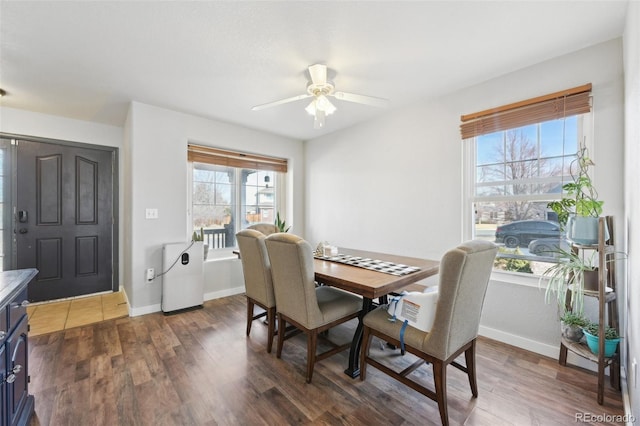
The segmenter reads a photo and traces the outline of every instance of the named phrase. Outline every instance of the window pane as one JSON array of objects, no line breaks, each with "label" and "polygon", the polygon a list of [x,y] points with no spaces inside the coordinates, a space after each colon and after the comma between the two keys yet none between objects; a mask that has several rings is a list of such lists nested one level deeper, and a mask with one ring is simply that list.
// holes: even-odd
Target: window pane
[{"label": "window pane", "polygon": [[252,224],[261,222],[272,223],[275,221],[275,172],[244,169],[243,172],[246,176],[246,183],[243,188],[244,194],[244,204],[243,208],[245,212],[244,220],[242,227],[244,228]]},{"label": "window pane", "polygon": [[474,202],[475,212],[474,237],[496,242],[500,247],[496,268],[526,272],[543,272],[549,265],[544,262],[552,262],[559,256],[558,249],[567,249],[568,245],[560,229],[555,213],[546,207],[548,202],[557,199],[562,192],[563,184],[572,180],[570,170],[579,146],[579,137],[582,133],[583,117],[576,116],[566,119],[555,120],[475,137],[475,180]]},{"label": "window pane", "polygon": [[497,163],[503,163],[503,158],[501,157],[496,160],[496,154],[502,149],[504,132],[497,132],[495,133],[483,135],[476,138],[476,154],[477,152],[476,164],[481,165]]},{"label": "window pane", "polygon": [[247,184],[245,194],[245,203],[246,205],[253,204],[258,204],[258,188],[254,186],[248,186]]},{"label": "window pane", "polygon": [[519,160],[534,159],[538,157],[537,133],[536,126],[528,126],[505,131],[505,157],[507,161],[512,160]]},{"label": "window pane", "polygon": [[233,184],[234,168],[200,163],[194,163],[193,168],[192,220],[193,224],[193,230],[199,233],[201,227],[205,235],[204,241],[212,250],[226,247],[230,244],[234,244],[235,229],[229,226],[233,221],[234,212],[233,205],[234,191]]},{"label": "window pane", "polygon": [[225,204],[227,205],[231,203],[232,199],[232,185],[228,184],[218,184],[218,182],[215,186],[215,204]]},{"label": "window pane", "polygon": [[218,183],[232,184],[233,183],[233,179],[232,179],[234,172],[232,168],[223,168],[226,170],[217,171],[215,175],[216,181]]},{"label": "window pane", "polygon": [[504,181],[505,172],[503,163],[496,165],[495,164],[482,166],[477,167],[477,182],[487,182]]},{"label": "window pane", "polygon": [[203,228],[205,240],[211,250],[235,247],[235,233],[251,224],[262,222],[273,223],[275,219],[276,182],[277,172],[252,170],[198,163],[193,163],[193,183],[192,206],[193,228],[198,232]]}]

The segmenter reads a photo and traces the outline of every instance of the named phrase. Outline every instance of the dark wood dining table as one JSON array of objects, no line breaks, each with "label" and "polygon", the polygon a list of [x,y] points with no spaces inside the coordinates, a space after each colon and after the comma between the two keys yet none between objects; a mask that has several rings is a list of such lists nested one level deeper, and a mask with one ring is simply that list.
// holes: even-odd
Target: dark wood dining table
[{"label": "dark wood dining table", "polygon": [[363,306],[353,338],[349,354],[349,363],[345,373],[353,378],[358,377],[360,372],[359,365],[359,360],[362,341],[364,315],[374,308],[373,300],[382,298],[407,286],[439,273],[439,261],[403,256],[352,249],[340,248],[338,253],[396,263],[419,268],[417,271],[403,275],[395,275],[319,258],[314,259],[315,280],[320,284],[333,286],[363,296]]}]

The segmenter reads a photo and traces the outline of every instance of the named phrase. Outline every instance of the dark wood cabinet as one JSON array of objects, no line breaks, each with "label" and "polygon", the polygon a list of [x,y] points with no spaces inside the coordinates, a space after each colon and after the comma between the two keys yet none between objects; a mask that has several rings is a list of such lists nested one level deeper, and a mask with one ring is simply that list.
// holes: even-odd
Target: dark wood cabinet
[{"label": "dark wood cabinet", "polygon": [[27,303],[27,285],[38,272],[34,269],[0,272],[0,375],[1,379],[0,390],[0,426],[27,425],[34,411],[34,398],[28,391],[29,380],[28,357],[28,319],[26,309]]}]

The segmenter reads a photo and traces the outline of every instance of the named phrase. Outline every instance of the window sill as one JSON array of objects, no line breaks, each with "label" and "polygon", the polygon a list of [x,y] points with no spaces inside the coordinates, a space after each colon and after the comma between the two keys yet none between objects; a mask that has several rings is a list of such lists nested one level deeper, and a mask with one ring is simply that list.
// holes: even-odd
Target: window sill
[{"label": "window sill", "polygon": [[236,247],[232,249],[227,249],[209,250],[207,258],[205,259],[205,263],[209,262],[226,261],[230,260],[239,259],[238,254],[234,253],[238,250]]},{"label": "window sill", "polygon": [[216,257],[212,258],[208,258],[203,261],[206,263],[223,261],[236,260],[240,259],[235,255],[230,255],[232,256]]},{"label": "window sill", "polygon": [[515,272],[502,271],[498,271],[494,270],[491,275],[491,281],[498,282],[506,284],[518,285],[522,286],[540,288],[545,288],[544,285],[540,286],[540,275],[527,274]]}]

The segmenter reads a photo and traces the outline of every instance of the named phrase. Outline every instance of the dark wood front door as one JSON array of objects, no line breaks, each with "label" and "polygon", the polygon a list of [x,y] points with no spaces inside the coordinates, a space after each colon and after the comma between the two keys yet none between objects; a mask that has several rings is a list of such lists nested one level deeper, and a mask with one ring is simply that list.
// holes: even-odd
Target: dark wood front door
[{"label": "dark wood front door", "polygon": [[114,151],[50,143],[19,140],[17,146],[17,187],[15,221],[16,254],[17,269],[36,267],[40,272],[29,285],[28,297],[31,302],[57,299],[110,290],[114,289],[114,263],[113,259],[114,227]]}]

